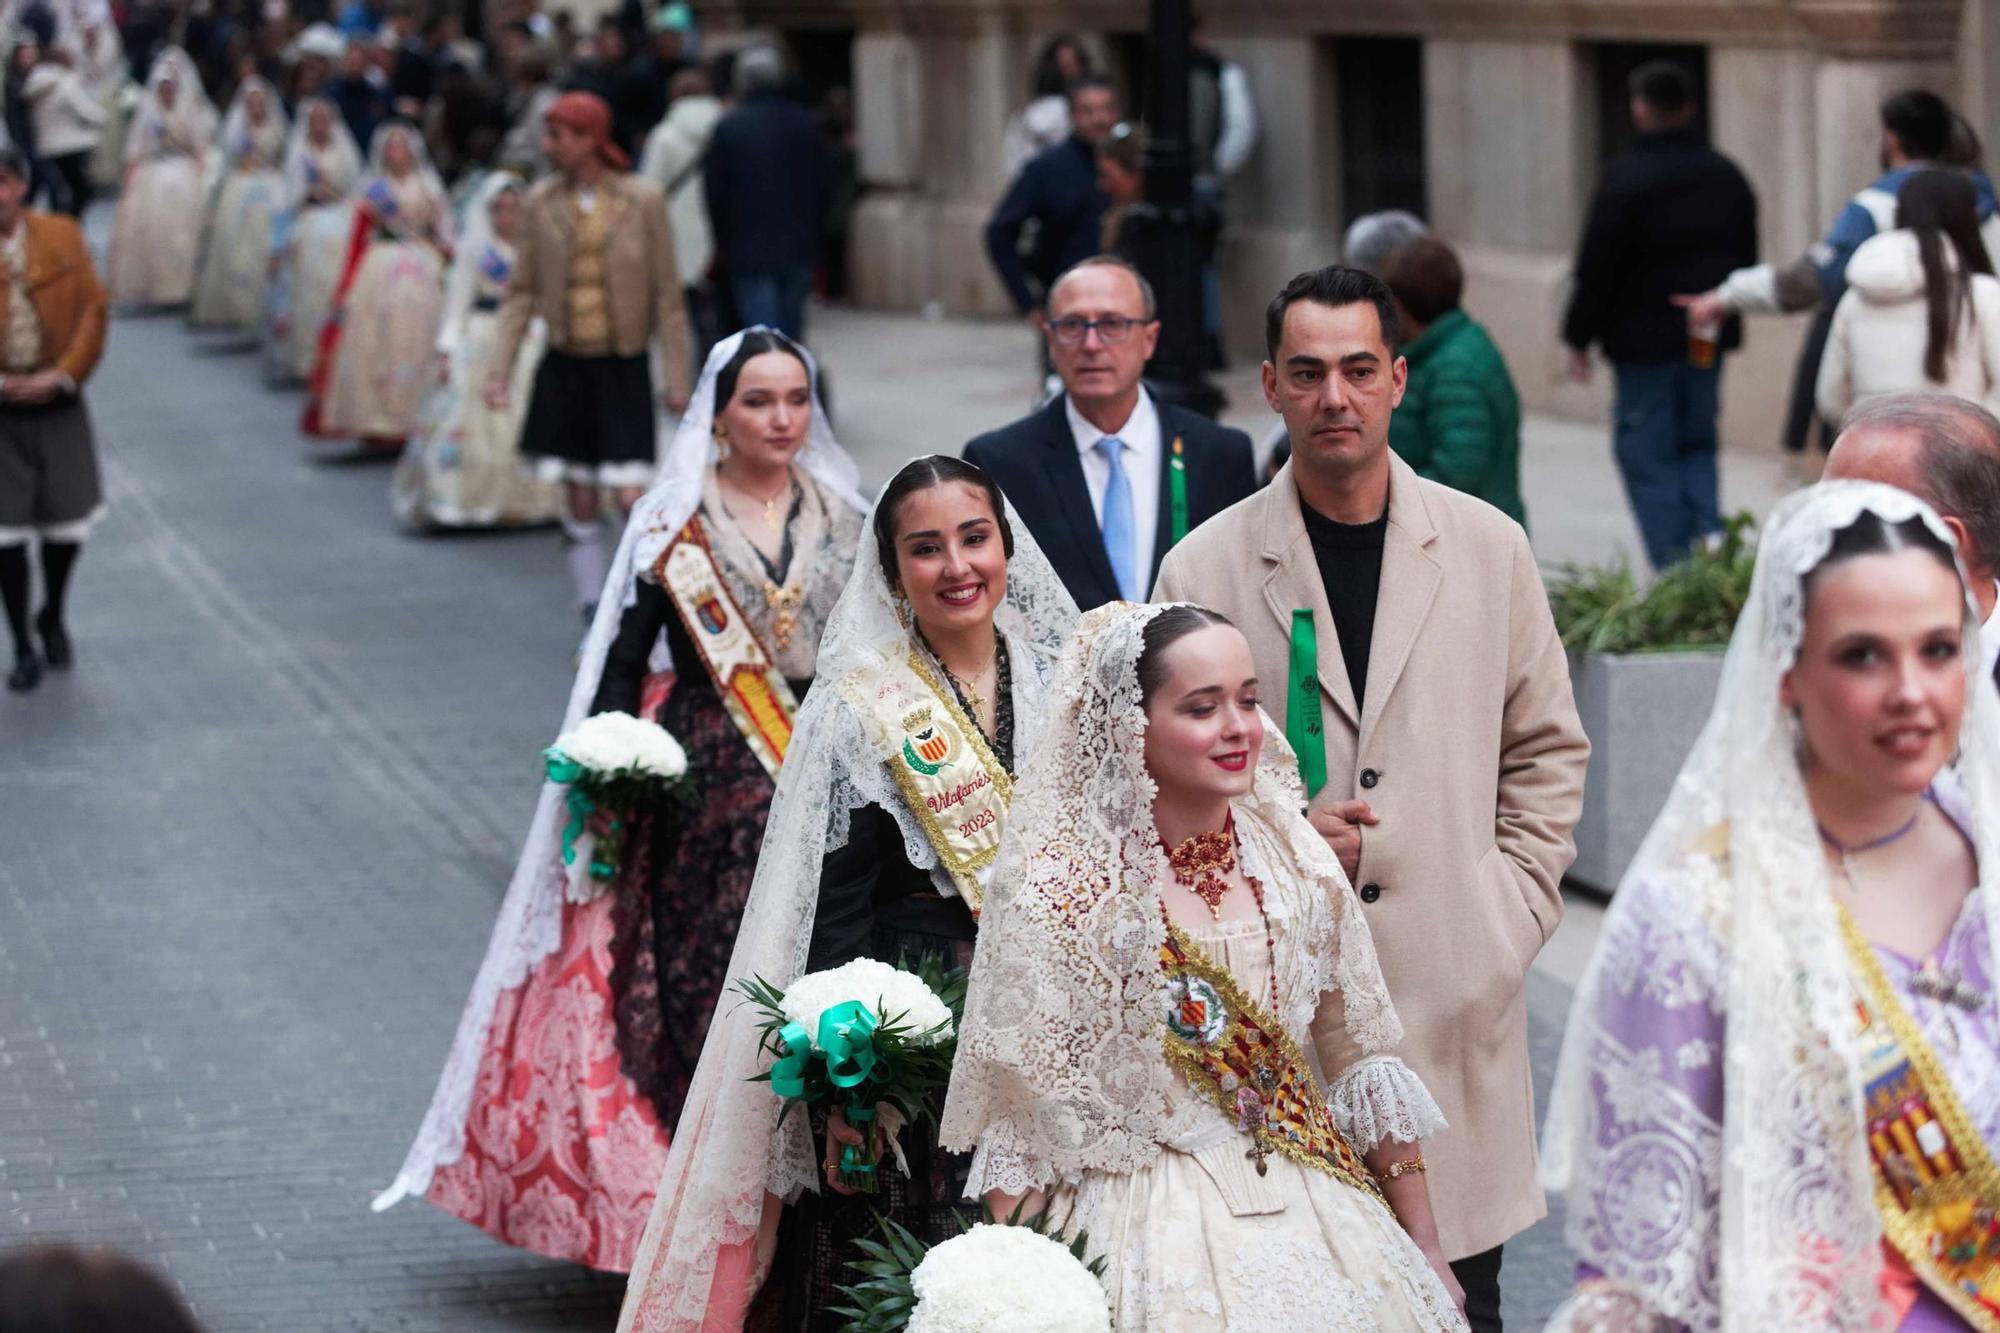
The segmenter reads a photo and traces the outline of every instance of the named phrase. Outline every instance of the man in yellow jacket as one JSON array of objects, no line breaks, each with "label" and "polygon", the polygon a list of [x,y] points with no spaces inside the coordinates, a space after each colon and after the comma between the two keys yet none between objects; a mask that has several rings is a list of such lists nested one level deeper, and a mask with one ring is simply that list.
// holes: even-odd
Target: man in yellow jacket
[{"label": "man in yellow jacket", "polygon": [[[93,437],[81,390],[104,348],[109,301],[76,222],[67,217],[27,210],[28,176],[24,158],[12,147],[0,149],[0,594],[15,647],[15,665],[6,683],[13,692],[29,692],[41,683],[45,665],[65,670],[73,659],[64,616],[66,589],[82,544],[104,508]],[[30,619],[29,548],[38,538],[44,582],[42,608]]]}]

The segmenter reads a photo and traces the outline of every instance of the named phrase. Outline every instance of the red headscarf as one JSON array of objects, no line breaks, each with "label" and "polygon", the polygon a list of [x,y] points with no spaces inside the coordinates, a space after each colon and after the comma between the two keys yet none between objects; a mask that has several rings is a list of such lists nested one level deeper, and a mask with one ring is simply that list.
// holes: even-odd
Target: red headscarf
[{"label": "red headscarf", "polygon": [[627,170],[630,166],[630,158],[611,138],[613,115],[606,102],[596,94],[583,91],[572,91],[559,96],[550,105],[546,113],[546,120],[591,138],[600,159],[614,169]]}]

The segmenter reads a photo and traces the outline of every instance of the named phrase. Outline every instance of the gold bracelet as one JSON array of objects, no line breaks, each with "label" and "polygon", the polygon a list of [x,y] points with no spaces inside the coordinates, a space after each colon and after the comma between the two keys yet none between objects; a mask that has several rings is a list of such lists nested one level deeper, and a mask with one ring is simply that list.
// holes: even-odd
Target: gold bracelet
[{"label": "gold bracelet", "polygon": [[1386,1182],[1397,1179],[1407,1174],[1427,1172],[1427,1166],[1421,1154],[1411,1158],[1399,1160],[1388,1166],[1384,1171],[1377,1173],[1378,1181]]}]

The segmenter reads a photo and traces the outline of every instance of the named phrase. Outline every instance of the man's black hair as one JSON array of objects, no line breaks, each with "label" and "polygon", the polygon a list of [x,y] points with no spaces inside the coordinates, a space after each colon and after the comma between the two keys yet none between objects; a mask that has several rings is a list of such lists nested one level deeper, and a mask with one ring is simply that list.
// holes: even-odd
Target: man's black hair
[{"label": "man's black hair", "polygon": [[1692,109],[1695,99],[1694,81],[1684,67],[1670,60],[1653,60],[1640,65],[1629,75],[1628,88],[1633,98],[1665,116],[1678,117]]},{"label": "man's black hair", "polygon": [[1905,155],[1919,161],[1934,161],[1942,158],[1950,146],[1953,135],[1955,118],[1948,104],[1936,94],[1924,89],[1911,89],[1893,94],[1882,103],[1879,114],[1883,127],[1896,135]]},{"label": "man's black hair", "polygon": [[1266,315],[1267,352],[1275,364],[1287,312],[1294,303],[1309,301],[1334,308],[1364,302],[1372,303],[1377,311],[1384,343],[1393,354],[1400,340],[1400,323],[1389,288],[1377,277],[1363,270],[1336,264],[1294,276],[1270,303]]}]

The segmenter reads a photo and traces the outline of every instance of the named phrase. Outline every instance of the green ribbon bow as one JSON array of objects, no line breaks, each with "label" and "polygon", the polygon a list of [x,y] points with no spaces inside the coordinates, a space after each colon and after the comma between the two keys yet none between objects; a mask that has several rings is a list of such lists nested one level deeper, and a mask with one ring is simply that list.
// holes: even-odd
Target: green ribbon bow
[{"label": "green ribbon bow", "polygon": [[829,1081],[837,1088],[851,1088],[865,1081],[876,1068],[877,1054],[872,1039],[878,1020],[872,1008],[861,1001],[849,1001],[823,1012],[819,1021],[818,1046],[825,1057]]},{"label": "green ribbon bow", "polygon": [[565,865],[573,864],[576,856],[575,841],[585,830],[589,817],[597,807],[588,794],[575,785],[587,770],[556,747],[550,747],[543,755],[549,780],[568,788],[566,803],[571,818],[563,834],[563,860]]},{"label": "green ribbon bow", "polygon": [[804,1099],[807,1089],[807,1075],[810,1068],[813,1049],[809,1035],[802,1024],[787,1023],[777,1034],[777,1042],[786,1053],[772,1065],[771,1086],[775,1094],[787,1100]]}]

